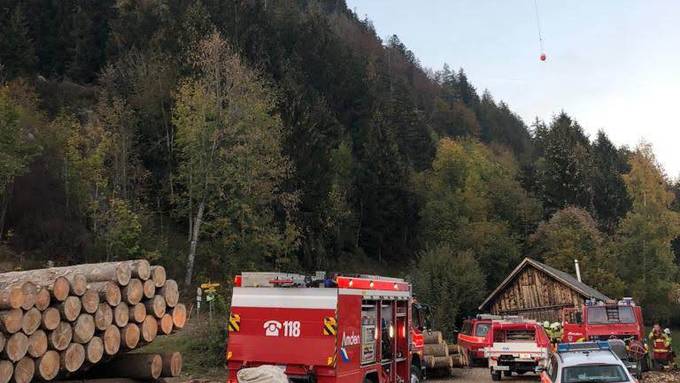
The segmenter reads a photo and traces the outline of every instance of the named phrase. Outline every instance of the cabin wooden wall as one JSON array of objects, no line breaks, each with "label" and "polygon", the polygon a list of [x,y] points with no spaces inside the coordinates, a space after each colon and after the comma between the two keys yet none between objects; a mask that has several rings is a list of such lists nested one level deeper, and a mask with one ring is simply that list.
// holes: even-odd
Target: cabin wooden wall
[{"label": "cabin wooden wall", "polygon": [[521,315],[526,318],[542,321],[561,321],[561,310],[566,307],[573,307],[580,308],[584,300],[580,294],[541,271],[529,265],[507,286],[497,296],[491,303],[490,310],[492,314],[503,315]]}]

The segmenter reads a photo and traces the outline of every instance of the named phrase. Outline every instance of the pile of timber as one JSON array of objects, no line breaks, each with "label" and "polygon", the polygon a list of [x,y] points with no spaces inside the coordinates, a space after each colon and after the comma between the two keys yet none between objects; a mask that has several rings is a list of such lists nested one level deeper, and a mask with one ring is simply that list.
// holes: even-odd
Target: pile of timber
[{"label": "pile of timber", "polygon": [[450,345],[444,340],[441,331],[424,332],[424,362],[428,375],[432,375],[440,377],[450,374],[452,368],[464,366],[463,353],[459,349],[458,345],[454,344]]},{"label": "pile of timber", "polygon": [[166,335],[184,327],[187,316],[186,307],[179,302],[178,284],[173,280],[167,278],[163,266],[152,266],[145,260],[128,261],[88,264],[4,273],[0,274],[0,383],[14,382],[25,383],[35,380],[47,381],[74,375],[106,363],[107,368],[102,368],[115,377],[146,379],[156,379],[181,370],[181,355],[122,354],[152,342],[159,335]]}]

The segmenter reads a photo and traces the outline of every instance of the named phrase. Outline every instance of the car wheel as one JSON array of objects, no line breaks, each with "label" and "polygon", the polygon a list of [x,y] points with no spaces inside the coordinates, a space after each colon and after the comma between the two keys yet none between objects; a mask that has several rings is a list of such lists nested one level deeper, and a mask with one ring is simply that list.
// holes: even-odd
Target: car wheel
[{"label": "car wheel", "polygon": [[411,365],[411,382],[409,383],[420,383],[421,379],[422,379],[421,374],[422,376],[419,366],[415,365]]},{"label": "car wheel", "polygon": [[492,381],[500,381],[502,377],[501,372],[502,371],[492,371],[491,373],[491,377]]}]

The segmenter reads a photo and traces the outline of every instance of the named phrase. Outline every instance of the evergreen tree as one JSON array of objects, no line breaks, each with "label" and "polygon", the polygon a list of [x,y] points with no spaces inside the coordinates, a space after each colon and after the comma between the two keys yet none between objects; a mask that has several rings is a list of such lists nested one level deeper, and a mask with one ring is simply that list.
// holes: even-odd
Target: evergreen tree
[{"label": "evergreen tree", "polygon": [[16,7],[8,9],[0,9],[0,63],[3,67],[3,71],[8,78],[14,78],[20,75],[25,75],[30,74],[34,71],[36,63],[36,59],[34,43],[30,35],[28,25],[24,13],[21,6],[17,5]]},{"label": "evergreen tree", "polygon": [[603,131],[599,131],[592,148],[593,162],[593,206],[595,214],[601,226],[608,232],[612,232],[620,220],[630,208],[631,202],[621,175],[627,173],[629,169],[625,153],[614,146]]}]

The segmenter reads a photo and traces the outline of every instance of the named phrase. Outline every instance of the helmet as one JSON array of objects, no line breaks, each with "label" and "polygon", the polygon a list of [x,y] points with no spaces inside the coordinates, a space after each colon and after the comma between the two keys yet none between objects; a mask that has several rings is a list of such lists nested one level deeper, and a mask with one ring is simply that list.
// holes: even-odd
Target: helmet
[{"label": "helmet", "polygon": [[544,321],[543,323],[543,327],[545,328],[549,328],[550,326],[550,322],[548,321]]},{"label": "helmet", "polygon": [[561,324],[557,322],[555,322],[551,324],[550,327],[553,330],[558,330],[561,326]]},{"label": "helmet", "polygon": [[669,328],[665,328],[663,331],[665,335],[669,335],[670,337],[671,333],[671,330]]}]

